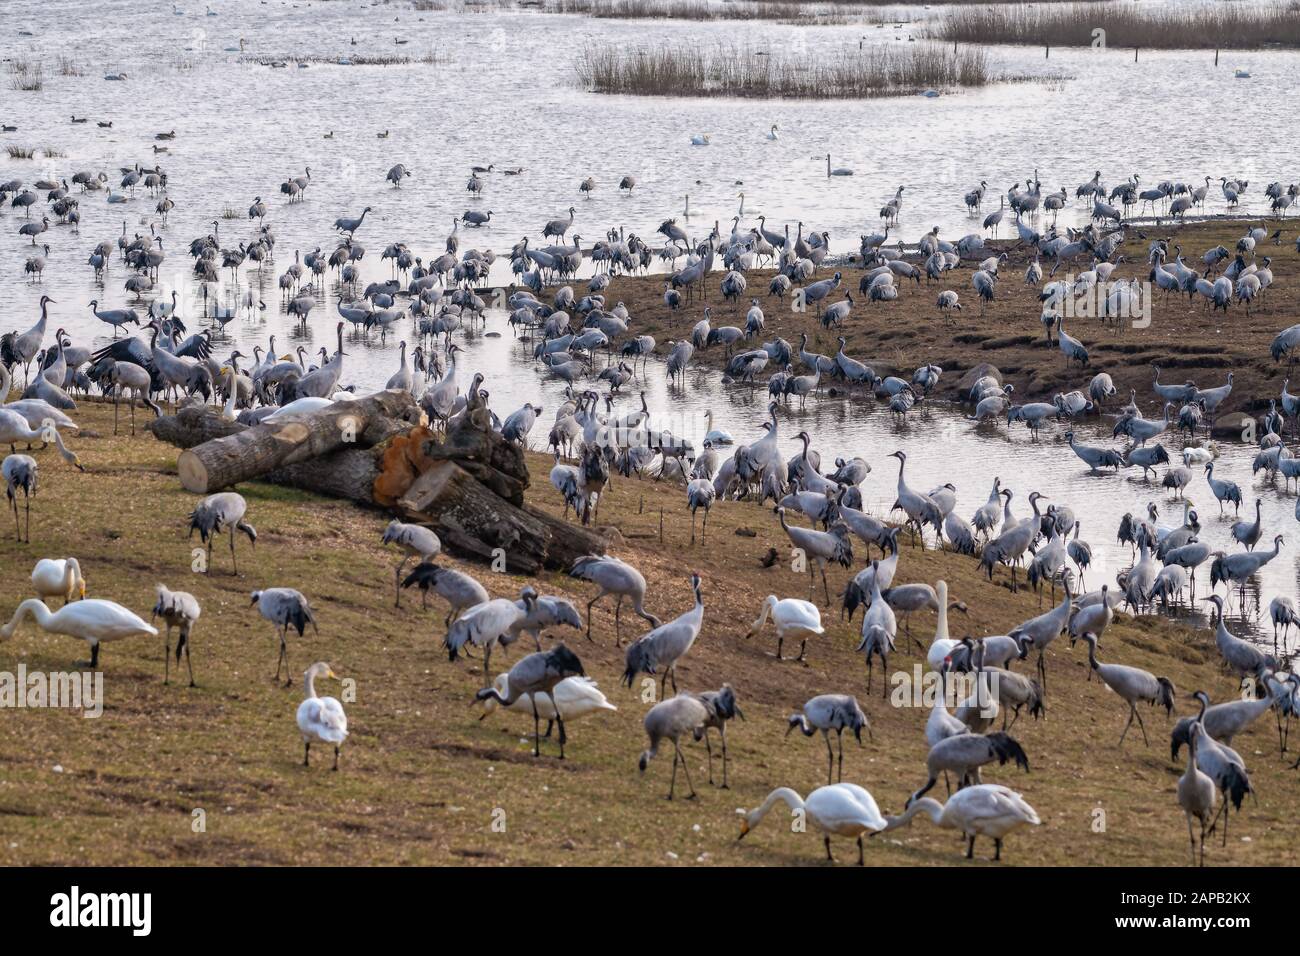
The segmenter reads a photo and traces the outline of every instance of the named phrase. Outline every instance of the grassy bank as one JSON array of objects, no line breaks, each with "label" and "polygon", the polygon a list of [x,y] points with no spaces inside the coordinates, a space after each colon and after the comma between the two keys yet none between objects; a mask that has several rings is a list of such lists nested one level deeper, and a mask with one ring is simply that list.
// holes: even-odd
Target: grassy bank
[{"label": "grassy bank", "polygon": [[[753,807],[777,784],[807,791],[824,781],[825,751],[819,739],[784,738],[785,716],[814,693],[857,692],[872,721],[874,740],[846,747],[845,778],[866,786],[889,814],[923,781],[925,711],[866,698],[856,628],[826,611],[827,636],[810,647],[808,666],[773,660],[773,632],[744,639],[764,595],[806,596],[808,580],[783,562],[764,570],[759,558],[788,544],[769,509],[731,501],[714,507],[707,546],[692,546],[682,489],[648,481],[618,480],[607,494],[599,517],[623,533],[618,553],[641,568],[649,581],[649,608],[667,619],[687,609],[691,568],[704,575],[704,632],[677,672],[682,688],[737,687],[747,720],[731,727],[732,790],[707,786],[702,745],[685,746],[700,799],[665,802],[671,759],[661,754],[643,777],[636,770],[646,702],[618,683],[624,656],[613,644],[612,608],[596,608],[594,644],[571,632],[563,634],[619,711],[572,723],[567,761],[556,761],[553,741],[533,759],[526,715],[498,713],[481,722],[469,701],[482,684],[481,659],[449,663],[440,643],[443,610],[408,596],[401,611],[392,608],[394,554],[378,545],[386,515],[256,482],[241,487],[260,537],[254,551],[240,540],[240,576],[232,575],[222,541],[212,576],[193,574],[185,517],[194,502],[175,479],[175,450],[147,436],[113,438],[110,409],[87,404],[76,413],[85,430],[71,441],[90,469],[81,475],[41,450],[42,486],[33,507],[32,545],[19,545],[0,527],[0,610],[5,618],[30,591],[28,572],[37,557],[76,554],[83,563],[91,596],[112,598],[147,616],[157,581],[194,592],[204,607],[192,644],[199,689],[162,685],[162,638],[106,644],[101,659],[108,703],[97,721],[60,711],[12,711],[0,719],[0,862],[7,864],[260,863],[821,864],[816,836],[790,833],[775,816],[738,845],[736,807]],[[1029,754],[1031,773],[991,768],[984,779],[1013,785],[1037,808],[1045,826],[1012,834],[1004,854],[1008,864],[1186,864],[1186,829],[1173,794],[1182,765],[1170,762],[1164,716],[1144,709],[1152,746],[1131,735],[1122,751],[1115,746],[1125,715],[1117,697],[1086,678],[1085,654],[1060,642],[1050,650],[1046,720],[1021,719],[1012,732]],[[299,587],[315,604],[322,632],[290,640],[295,674],[320,658],[357,684],[340,774],[319,757],[305,770],[294,715],[301,693],[272,683],[277,647],[270,628],[249,606],[248,592],[271,584]],[[1290,864],[1300,829],[1294,814],[1295,775],[1278,757],[1272,717],[1267,715],[1233,744],[1245,756],[1259,795],[1232,824],[1230,845],[1207,852],[1210,864]],[[1103,638],[1102,658],[1149,668],[1177,683],[1180,714],[1193,709],[1185,695],[1201,687],[1220,701],[1234,686],[1220,671],[1210,635],[1153,618],[1114,626]],[[981,580],[972,559],[904,548],[897,581],[945,580],[971,614],[953,614],[953,633],[998,634],[1038,611],[1035,599]],[[964,865],[960,838],[922,823],[867,846],[870,864]],[[25,623],[0,649],[0,669],[65,670],[86,648]],[[494,595],[516,595],[524,580],[446,558],[481,579]],[[543,456],[532,456],[532,501],[559,513]],[[534,584],[584,605],[595,590],[550,573]],[[880,450],[861,450],[876,464],[867,498],[883,496],[895,479]],[[901,634],[894,666],[908,671],[923,658]],[[934,619],[927,612],[912,620],[913,632],[928,643]],[[194,809],[206,811],[206,831],[193,832]],[[848,573],[835,569],[831,589],[842,587]]]},{"label": "grassy bank", "polygon": [[1094,3],[1045,7],[989,6],[951,11],[938,21],[931,34],[945,40],[986,44],[1007,43],[1058,46],[1092,46],[1157,49],[1253,49],[1271,47],[1300,47],[1300,3],[1269,5],[1214,4],[1189,9],[1176,5],[1153,11],[1129,5]]},{"label": "grassy bank", "polygon": [[[1186,295],[1153,294],[1151,326],[1144,328],[1102,326],[1099,320],[1078,318],[1067,324],[1067,331],[1086,345],[1091,357],[1089,367],[1067,366],[1062,353],[1046,343],[1037,288],[1025,284],[1024,273],[1033,256],[1007,239],[986,242],[988,257],[1006,251],[994,300],[982,313],[970,279],[976,262],[969,261],[932,283],[897,280],[898,300],[871,304],[858,292],[863,270],[856,264],[821,268],[816,279],[824,279],[841,270],[843,287],[827,299],[828,305],[850,292],[856,303],[842,329],[824,329],[813,309],[796,313],[789,302],[767,296],[771,270],[747,272],[748,292],[735,303],[724,302],[719,290],[722,273],[710,276],[706,301],[698,298],[674,313],[663,302],[664,277],[616,278],[607,293],[610,301],[623,301],[637,321],[636,332],[655,336],[660,343],[688,338],[706,303],[713,309],[713,328],[732,324],[743,329],[751,296],[759,299],[767,320],[761,341],[780,335],[797,349],[801,333],[809,336],[808,350],[835,355],[838,335],[847,337],[847,353],[871,365],[878,375],[904,374],[933,361],[945,369],[939,392],[953,398],[963,371],[985,362],[995,365],[1016,388],[1016,401],[1049,400],[1054,393],[1083,388],[1097,371],[1109,372],[1117,386],[1121,405],[1134,387],[1144,408],[1154,411],[1151,363],[1161,363],[1167,380],[1193,378],[1202,388],[1223,384],[1229,369],[1235,372],[1235,387],[1221,411],[1266,408],[1268,399],[1277,397],[1288,370],[1270,359],[1269,345],[1279,331],[1300,320],[1292,291],[1300,281],[1300,258],[1294,244],[1299,225],[1269,220],[1261,223],[1271,232],[1281,227],[1285,239],[1279,246],[1267,239],[1256,248],[1256,259],[1271,255],[1275,284],[1249,311],[1234,304],[1228,315],[1211,315],[1201,297],[1190,303]],[[1147,279],[1146,248],[1157,235],[1182,245],[1188,264],[1196,265],[1205,251],[1220,244],[1231,250],[1249,225],[1242,221],[1219,220],[1176,227],[1132,226],[1113,278]],[[935,305],[940,290],[956,290],[964,307],[946,319]],[[696,351],[693,363],[721,367],[726,361],[722,347]],[[1075,269],[1063,264],[1056,279],[1088,269],[1082,261]],[[704,234],[712,223],[688,227],[692,239]],[[911,242],[917,238],[914,226],[901,229]],[[979,231],[979,219],[972,219],[970,231]]]},{"label": "grassy bank", "polygon": [[992,71],[983,51],[972,48],[953,50],[924,44],[904,47],[872,46],[860,51],[819,59],[811,63],[736,47],[685,45],[633,50],[588,46],[577,56],[576,73],[583,87],[601,93],[653,96],[691,96],[711,94],[760,98],[859,98],[916,93],[930,88],[981,87],[1000,78]]}]

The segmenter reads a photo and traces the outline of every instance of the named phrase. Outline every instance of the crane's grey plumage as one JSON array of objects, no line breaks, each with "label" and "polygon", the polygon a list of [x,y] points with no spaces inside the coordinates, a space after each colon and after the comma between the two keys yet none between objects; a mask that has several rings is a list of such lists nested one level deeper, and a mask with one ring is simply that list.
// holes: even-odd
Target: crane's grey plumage
[{"label": "crane's grey plumage", "polygon": [[423,562],[414,568],[402,583],[403,588],[418,586],[422,593],[422,604],[427,601],[428,592],[432,590],[449,603],[449,609],[443,625],[449,629],[453,619],[466,609],[489,601],[489,594],[478,581],[469,575],[451,568]]},{"label": "crane's grey plumage", "polygon": [[[25,454],[10,454],[4,458],[0,473],[5,485],[6,498],[14,517],[16,539],[20,542],[30,543],[30,500],[36,495],[38,480],[38,465],[35,459]],[[22,491],[25,505],[25,534],[19,530],[17,491]]]},{"label": "crane's grey plumage", "polygon": [[413,523],[407,523],[394,519],[387,526],[382,537],[382,545],[394,544],[402,550],[403,558],[395,570],[396,607],[400,607],[401,580],[402,569],[411,557],[418,557],[422,563],[429,563],[441,553],[442,547],[440,539],[432,529]]},{"label": "crane's grey plumage", "polygon": [[261,616],[279,628],[280,650],[275,679],[279,679],[281,665],[286,669],[285,686],[290,686],[292,670],[288,663],[287,644],[287,627],[293,626],[301,638],[309,622],[318,636],[319,629],[308,601],[302,593],[292,588],[276,587],[251,592],[251,606],[257,606]]},{"label": "crane's grey plumage", "polygon": [[1139,702],[1163,706],[1167,715],[1171,714],[1174,706],[1175,685],[1166,677],[1157,677],[1146,670],[1126,665],[1102,663],[1097,660],[1096,654],[1097,636],[1089,631],[1080,637],[1088,646],[1090,674],[1095,673],[1105,685],[1123,699],[1129,705],[1129,716],[1119,741],[1121,745],[1136,716],[1145,744],[1149,745],[1142,718],[1136,707]]},{"label": "crane's grey plumage", "polygon": [[957,777],[959,789],[967,783],[980,783],[979,768],[995,760],[1001,765],[1011,760],[1028,773],[1029,767],[1027,756],[1021,746],[1015,739],[1004,733],[994,733],[986,736],[969,733],[945,738],[931,748],[926,758],[928,781],[908,798],[907,805],[923,797],[936,783],[940,774],[951,772]]},{"label": "crane's grey plumage", "polygon": [[207,546],[207,560],[204,571],[210,574],[212,563],[212,548],[216,535],[224,532],[229,536],[232,559],[233,573],[238,574],[235,546],[235,531],[241,532],[248,536],[251,545],[255,546],[257,535],[256,529],[245,520],[247,504],[243,496],[235,492],[222,492],[203,498],[190,515],[190,537],[196,529]]},{"label": "crane's grey plumage", "polygon": [[861,747],[861,731],[865,727],[871,737],[871,726],[867,716],[853,695],[845,694],[822,694],[809,699],[803,706],[800,713],[789,715],[786,736],[797,726],[805,736],[810,737],[817,731],[821,732],[828,751],[828,786],[832,781],[832,770],[835,765],[836,758],[829,741],[829,731],[834,730],[837,734],[839,779],[842,779],[843,752],[842,735],[845,729],[850,729]]},{"label": "crane's grey plumage", "polygon": [[562,643],[545,652],[537,652],[526,656],[516,663],[507,674],[507,691],[504,696],[494,687],[490,686],[477,691],[475,701],[482,701],[490,698],[509,708],[520,696],[529,695],[532,705],[534,720],[534,757],[540,757],[540,720],[536,705],[536,695],[543,693],[550,697],[559,729],[560,759],[564,759],[564,747],[568,739],[560,709],[553,693],[554,686],[571,676],[585,677],[585,671],[578,657]]},{"label": "crane's grey plumage", "polygon": [[661,742],[665,739],[671,740],[674,748],[674,758],[670,788],[667,799],[672,800],[675,792],[675,779],[677,767],[680,763],[691,791],[687,799],[694,799],[696,795],[689,773],[687,762],[680,749],[680,738],[683,733],[700,734],[710,717],[709,710],[698,695],[687,693],[680,693],[673,697],[658,703],[647,712],[643,723],[649,742],[649,748],[641,753],[638,763],[639,770],[644,773],[650,760],[657,755]]},{"label": "crane's grey plumage", "polygon": [[723,778],[720,787],[729,790],[728,775],[728,752],[726,728],[728,721],[738,717],[744,721],[743,712],[739,706],[734,688],[729,684],[724,684],[719,690],[701,692],[695,696],[704,704],[708,715],[704,723],[694,731],[696,740],[703,738],[706,744],[708,763],[709,783],[713,785],[712,764],[712,753],[708,730],[718,729],[722,745]]},{"label": "crane's grey plumage", "polygon": [[675,674],[677,663],[692,647],[701,630],[704,609],[701,588],[701,577],[693,573],[690,580],[694,596],[694,604],[689,610],[677,618],[654,628],[628,646],[625,656],[626,667],[621,681],[630,688],[638,673],[657,674],[662,668],[660,694],[663,695],[666,681],[671,679],[676,693],[677,685]]},{"label": "crane's grey plumage", "polygon": [[161,616],[166,624],[164,655],[165,669],[165,684],[169,683],[170,649],[170,635],[173,627],[177,627],[179,631],[175,654],[178,666],[184,650],[190,681],[190,687],[197,687],[194,678],[190,656],[190,640],[194,624],[202,613],[199,603],[192,594],[182,591],[171,591],[161,583],[155,586],[157,598],[152,613],[153,618]]},{"label": "crane's grey plumage", "polygon": [[587,603],[587,638],[591,641],[592,607],[604,596],[611,594],[616,596],[615,620],[616,626],[616,646],[621,646],[621,628],[620,621],[621,605],[625,599],[631,599],[634,612],[650,623],[653,628],[659,627],[662,621],[644,609],[646,580],[637,569],[613,556],[588,555],[575,560],[570,572],[570,576],[596,584],[600,589],[599,593]]}]

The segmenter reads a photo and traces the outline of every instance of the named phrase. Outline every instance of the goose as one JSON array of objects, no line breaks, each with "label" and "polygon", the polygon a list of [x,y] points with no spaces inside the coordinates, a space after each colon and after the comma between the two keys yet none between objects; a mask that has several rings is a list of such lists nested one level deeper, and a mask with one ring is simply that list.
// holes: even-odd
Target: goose
[{"label": "goose", "polygon": [[339,679],[327,662],[316,662],[304,672],[304,699],[297,709],[296,722],[304,742],[304,768],[309,766],[310,747],[312,743],[332,744],[334,748],[334,759],[332,770],[338,771],[340,747],[348,735],[347,720],[342,704],[334,697],[318,697],[315,687],[315,679],[320,678]]},{"label": "goose", "polygon": [[782,653],[784,639],[799,639],[801,643],[800,654],[794,660],[802,663],[805,659],[807,638],[825,633],[817,606],[811,602],[792,598],[778,600],[775,595],[768,595],[763,604],[760,617],[753,623],[745,638],[750,638],[764,626],[770,614],[778,636],[777,660],[784,660]]},{"label": "goose", "polygon": [[43,601],[56,597],[61,597],[65,605],[78,598],[85,598],[86,587],[79,562],[75,557],[62,559],[42,559],[37,562],[32,572],[31,578],[35,591]]},{"label": "goose", "polygon": [[50,633],[63,634],[84,640],[92,648],[89,662],[79,662],[79,666],[87,666],[93,670],[98,667],[100,643],[140,636],[156,637],[158,631],[126,608],[114,602],[100,599],[87,599],[66,604],[53,613],[40,599],[25,599],[15,611],[9,623],[0,628],[0,641],[9,639],[23,620],[30,616],[40,628]]},{"label": "goose", "polygon": [[923,797],[911,803],[903,814],[886,818],[885,832],[907,825],[918,813],[926,813],[937,826],[962,831],[968,842],[966,858],[973,859],[976,836],[992,838],[995,845],[994,861],[1000,861],[1003,840],[1008,833],[1023,825],[1039,825],[1041,821],[1035,810],[1016,792],[1004,786],[992,784],[976,784],[958,790],[943,804],[933,798]]},{"label": "goose", "polygon": [[831,836],[856,837],[859,853],[859,865],[865,865],[862,834],[878,832],[888,826],[869,791],[857,785],[849,783],[836,783],[818,788],[811,792],[805,801],[794,789],[783,787],[772,790],[760,807],[743,815],[739,840],[756,827],[777,802],[784,802],[793,814],[799,814],[823,833],[823,839],[828,861],[835,862],[831,850]]}]

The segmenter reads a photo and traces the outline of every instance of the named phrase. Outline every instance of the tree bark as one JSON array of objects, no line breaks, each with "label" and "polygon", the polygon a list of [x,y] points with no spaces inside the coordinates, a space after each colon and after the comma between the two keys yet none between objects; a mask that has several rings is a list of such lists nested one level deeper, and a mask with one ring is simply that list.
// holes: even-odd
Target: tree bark
[{"label": "tree bark", "polygon": [[497,495],[456,462],[443,461],[421,474],[395,505],[404,517],[430,524],[447,547],[486,561],[493,561],[499,548],[507,570],[514,573],[536,574],[543,568],[567,570],[575,558],[590,553],[604,553],[608,545],[606,537],[591,530],[568,524],[536,509],[518,507]]},{"label": "tree bark", "polygon": [[[188,405],[182,407],[173,415],[165,415],[149,421],[144,427],[160,440],[184,449],[189,449],[214,439],[228,436],[244,430],[248,426],[223,420],[217,411],[206,405]],[[129,416],[129,411],[124,407],[121,412]]]},{"label": "tree bark", "polygon": [[269,472],[325,455],[351,445],[364,449],[390,437],[393,433],[419,420],[419,410],[412,396],[406,391],[388,390],[354,401],[338,403],[318,411],[243,428],[221,437],[214,438],[181,452],[177,464],[181,485],[191,492],[205,494],[265,475]]}]

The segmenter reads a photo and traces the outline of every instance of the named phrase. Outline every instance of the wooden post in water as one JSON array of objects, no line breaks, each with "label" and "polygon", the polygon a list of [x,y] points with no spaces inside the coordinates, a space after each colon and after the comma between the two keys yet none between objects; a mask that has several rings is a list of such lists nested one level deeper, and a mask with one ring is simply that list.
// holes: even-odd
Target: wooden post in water
[{"label": "wooden post in water", "polygon": [[684,218],[689,219],[689,194],[685,194],[685,199]]},{"label": "wooden post in water", "polygon": [[1136,63],[1138,59],[1139,47],[1135,47],[1135,54],[1134,59]]},{"label": "wooden post in water", "polygon": [[1219,54],[1220,52],[1218,48],[1216,48],[1215,53],[1214,65],[1217,67],[1219,64]]},{"label": "wooden post in water", "polygon": [[1050,58],[1050,44],[1048,44],[1045,49],[1045,59]]}]

